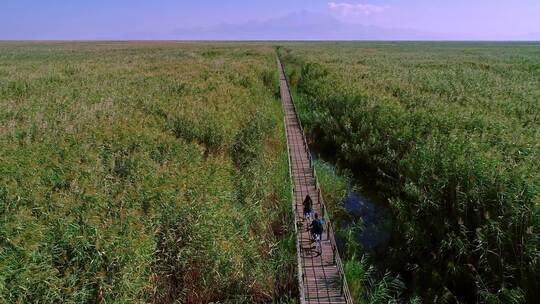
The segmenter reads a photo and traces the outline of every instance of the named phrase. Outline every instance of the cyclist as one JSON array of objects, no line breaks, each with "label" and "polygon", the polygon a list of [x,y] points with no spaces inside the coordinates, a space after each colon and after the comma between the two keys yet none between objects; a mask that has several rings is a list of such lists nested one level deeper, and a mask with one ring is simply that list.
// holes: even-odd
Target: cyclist
[{"label": "cyclist", "polygon": [[321,245],[320,243],[322,239],[322,236],[324,229],[323,225],[324,221],[321,221],[323,220],[319,218],[318,212],[314,214],[314,219],[311,223],[308,228],[308,231],[310,231],[311,237],[312,242],[316,242],[316,248],[317,246],[319,252],[321,252]]},{"label": "cyclist", "polygon": [[305,219],[309,220],[311,217],[313,210],[313,202],[309,194],[307,194],[302,204],[303,206],[304,221]]}]

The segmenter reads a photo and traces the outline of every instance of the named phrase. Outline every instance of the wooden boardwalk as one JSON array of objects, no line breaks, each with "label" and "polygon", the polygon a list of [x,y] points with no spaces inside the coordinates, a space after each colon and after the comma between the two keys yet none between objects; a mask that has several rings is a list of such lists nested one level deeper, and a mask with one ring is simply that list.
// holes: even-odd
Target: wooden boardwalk
[{"label": "wooden boardwalk", "polygon": [[[279,74],[280,90],[285,116],[285,126],[289,157],[289,166],[290,174],[293,184],[293,210],[295,214],[295,225],[297,237],[298,275],[301,303],[353,303],[350,294],[344,275],[342,263],[337,249],[331,224],[329,219],[325,217],[327,213],[313,166],[307,143],[291,97],[287,82],[280,59],[276,56]],[[307,228],[309,224],[303,217],[303,200],[308,193],[312,198],[314,211],[324,217],[326,223],[320,253],[315,248],[315,244],[311,242]]]}]

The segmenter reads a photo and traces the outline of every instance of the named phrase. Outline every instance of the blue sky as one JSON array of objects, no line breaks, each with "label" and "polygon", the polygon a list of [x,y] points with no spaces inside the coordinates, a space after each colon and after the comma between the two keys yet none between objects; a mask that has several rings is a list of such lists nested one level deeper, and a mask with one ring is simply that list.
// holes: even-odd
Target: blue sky
[{"label": "blue sky", "polygon": [[124,0],[2,0],[0,7],[0,39],[427,39],[484,40],[540,40],[540,0],[455,0],[451,1],[435,0],[380,0],[362,1],[346,0],[342,1],[296,0],[259,1],[237,0],[222,1]]}]

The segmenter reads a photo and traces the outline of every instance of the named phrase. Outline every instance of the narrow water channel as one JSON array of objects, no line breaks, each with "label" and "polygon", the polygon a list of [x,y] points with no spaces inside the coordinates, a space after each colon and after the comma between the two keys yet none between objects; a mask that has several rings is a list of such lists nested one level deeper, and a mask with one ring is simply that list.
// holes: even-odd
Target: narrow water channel
[{"label": "narrow water channel", "polygon": [[[409,271],[404,269],[401,264],[397,264],[390,252],[398,250],[405,245],[396,234],[394,225],[396,220],[392,217],[388,201],[381,194],[383,190],[377,187],[373,177],[354,170],[351,178],[349,178],[348,189],[342,204],[347,213],[346,220],[340,219],[340,228],[347,229],[360,223],[360,229],[354,230],[356,240],[361,246],[359,255],[368,254],[371,261],[382,274],[389,270],[398,274],[410,291],[415,290],[417,284],[425,284],[429,287],[429,282],[424,282]],[[347,169],[347,165],[342,165],[339,159],[336,159],[335,154],[313,143],[309,143],[311,156],[315,160],[320,160],[337,174],[343,169]],[[336,239],[341,251],[347,241],[337,233]]]},{"label": "narrow water channel", "polygon": [[[341,221],[341,228],[348,228],[361,223],[360,228],[356,232],[356,241],[362,245],[363,250],[367,253],[374,253],[385,250],[390,242],[391,236],[389,226],[389,218],[387,205],[382,197],[380,197],[374,189],[374,185],[366,177],[356,174],[349,180],[348,189],[343,202],[343,206],[348,214],[347,221]],[[310,144],[310,152],[314,160],[320,160],[333,169],[339,169],[339,161],[335,159],[330,155],[315,145]]]}]

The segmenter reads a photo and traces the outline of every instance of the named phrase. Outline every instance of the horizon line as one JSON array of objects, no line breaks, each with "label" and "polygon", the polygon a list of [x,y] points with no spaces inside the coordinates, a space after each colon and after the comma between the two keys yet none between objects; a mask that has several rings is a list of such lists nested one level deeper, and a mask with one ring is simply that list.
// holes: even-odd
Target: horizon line
[{"label": "horizon line", "polygon": [[0,39],[0,43],[7,42],[485,42],[506,43],[510,42],[533,43],[540,43],[540,40],[522,40],[516,39],[512,40],[482,39],[259,39],[180,39],[146,39],[141,39]]}]

